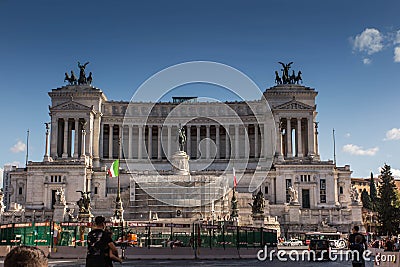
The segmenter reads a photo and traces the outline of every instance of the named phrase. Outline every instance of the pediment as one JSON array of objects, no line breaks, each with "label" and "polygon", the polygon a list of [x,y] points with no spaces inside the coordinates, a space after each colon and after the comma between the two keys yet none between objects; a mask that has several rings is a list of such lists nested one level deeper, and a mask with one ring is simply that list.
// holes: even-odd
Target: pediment
[{"label": "pediment", "polygon": [[66,110],[73,111],[71,110],[78,111],[90,111],[94,108],[93,107],[89,107],[74,101],[70,101],[66,102],[50,108],[53,111],[58,110],[56,111],[63,110],[63,111]]},{"label": "pediment", "polygon": [[274,107],[274,109],[279,110],[314,110],[315,108],[311,106],[298,101],[294,99],[290,101],[279,105]]}]

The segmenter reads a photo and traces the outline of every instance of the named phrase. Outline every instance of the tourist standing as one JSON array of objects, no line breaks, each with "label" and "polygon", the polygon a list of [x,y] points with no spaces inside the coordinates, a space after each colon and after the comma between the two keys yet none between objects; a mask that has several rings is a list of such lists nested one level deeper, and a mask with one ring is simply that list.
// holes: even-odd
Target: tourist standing
[{"label": "tourist standing", "polygon": [[87,237],[87,242],[88,248],[86,260],[86,267],[107,267],[107,262],[106,257],[111,250],[114,255],[118,255],[117,250],[109,234],[105,233],[105,218],[102,216],[97,216],[95,219],[95,223],[92,229],[89,233]]}]

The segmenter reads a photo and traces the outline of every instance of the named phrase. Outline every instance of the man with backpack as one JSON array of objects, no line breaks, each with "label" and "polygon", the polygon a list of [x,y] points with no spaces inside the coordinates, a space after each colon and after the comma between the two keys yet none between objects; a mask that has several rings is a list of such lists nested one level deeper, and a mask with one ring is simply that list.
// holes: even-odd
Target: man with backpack
[{"label": "man with backpack", "polygon": [[352,253],[353,257],[352,262],[353,267],[361,267],[365,266],[365,262],[363,258],[363,254],[364,252],[368,247],[367,242],[364,236],[360,233],[359,232],[359,227],[355,225],[352,229],[352,234],[349,235],[349,242],[348,246],[350,250],[358,253]]},{"label": "man with backpack", "polygon": [[117,250],[109,234],[105,233],[105,218],[102,216],[97,216],[95,219],[95,223],[91,230],[88,234],[87,239],[87,244],[88,248],[86,260],[86,267],[107,267],[107,263],[106,256],[109,254],[110,250],[115,254],[118,255]]}]

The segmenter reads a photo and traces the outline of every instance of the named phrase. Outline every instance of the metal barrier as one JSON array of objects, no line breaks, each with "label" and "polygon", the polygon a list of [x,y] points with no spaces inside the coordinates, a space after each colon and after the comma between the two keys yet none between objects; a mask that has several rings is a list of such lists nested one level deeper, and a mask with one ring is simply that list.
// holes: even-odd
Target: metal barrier
[{"label": "metal barrier", "polygon": [[[216,224],[195,223],[191,224],[182,224],[151,222],[132,222],[126,221],[122,224],[114,223],[107,223],[107,226],[113,233],[112,237],[116,244],[123,248],[129,246],[146,247],[150,248],[155,247],[171,247],[214,248],[257,248],[266,245],[272,247],[277,245],[277,231],[260,227],[236,226],[230,225],[226,222],[220,222]],[[29,222],[27,223],[16,223],[0,225],[0,246],[9,245],[62,246],[86,246],[87,235],[91,229],[91,223],[73,222]]]}]

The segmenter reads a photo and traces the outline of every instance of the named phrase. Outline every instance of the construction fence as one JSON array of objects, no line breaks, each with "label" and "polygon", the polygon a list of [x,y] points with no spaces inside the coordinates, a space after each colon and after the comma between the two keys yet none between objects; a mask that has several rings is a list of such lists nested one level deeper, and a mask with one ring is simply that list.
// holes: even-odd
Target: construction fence
[{"label": "construction fence", "polygon": [[[190,224],[182,224],[151,222],[132,222],[126,221],[122,223],[107,223],[107,228],[113,233],[112,237],[117,245],[125,247],[129,246],[140,247],[197,247],[224,248],[235,247],[237,248],[262,247],[267,244],[269,247],[277,245],[277,234],[276,230],[259,227],[237,226],[231,225],[226,222],[219,222],[216,224],[194,223]],[[77,222],[48,222],[37,222],[15,223],[0,225],[0,246],[10,245],[12,246],[19,245],[42,246],[56,247],[54,246],[86,246],[87,235],[91,229],[91,223]]]}]

